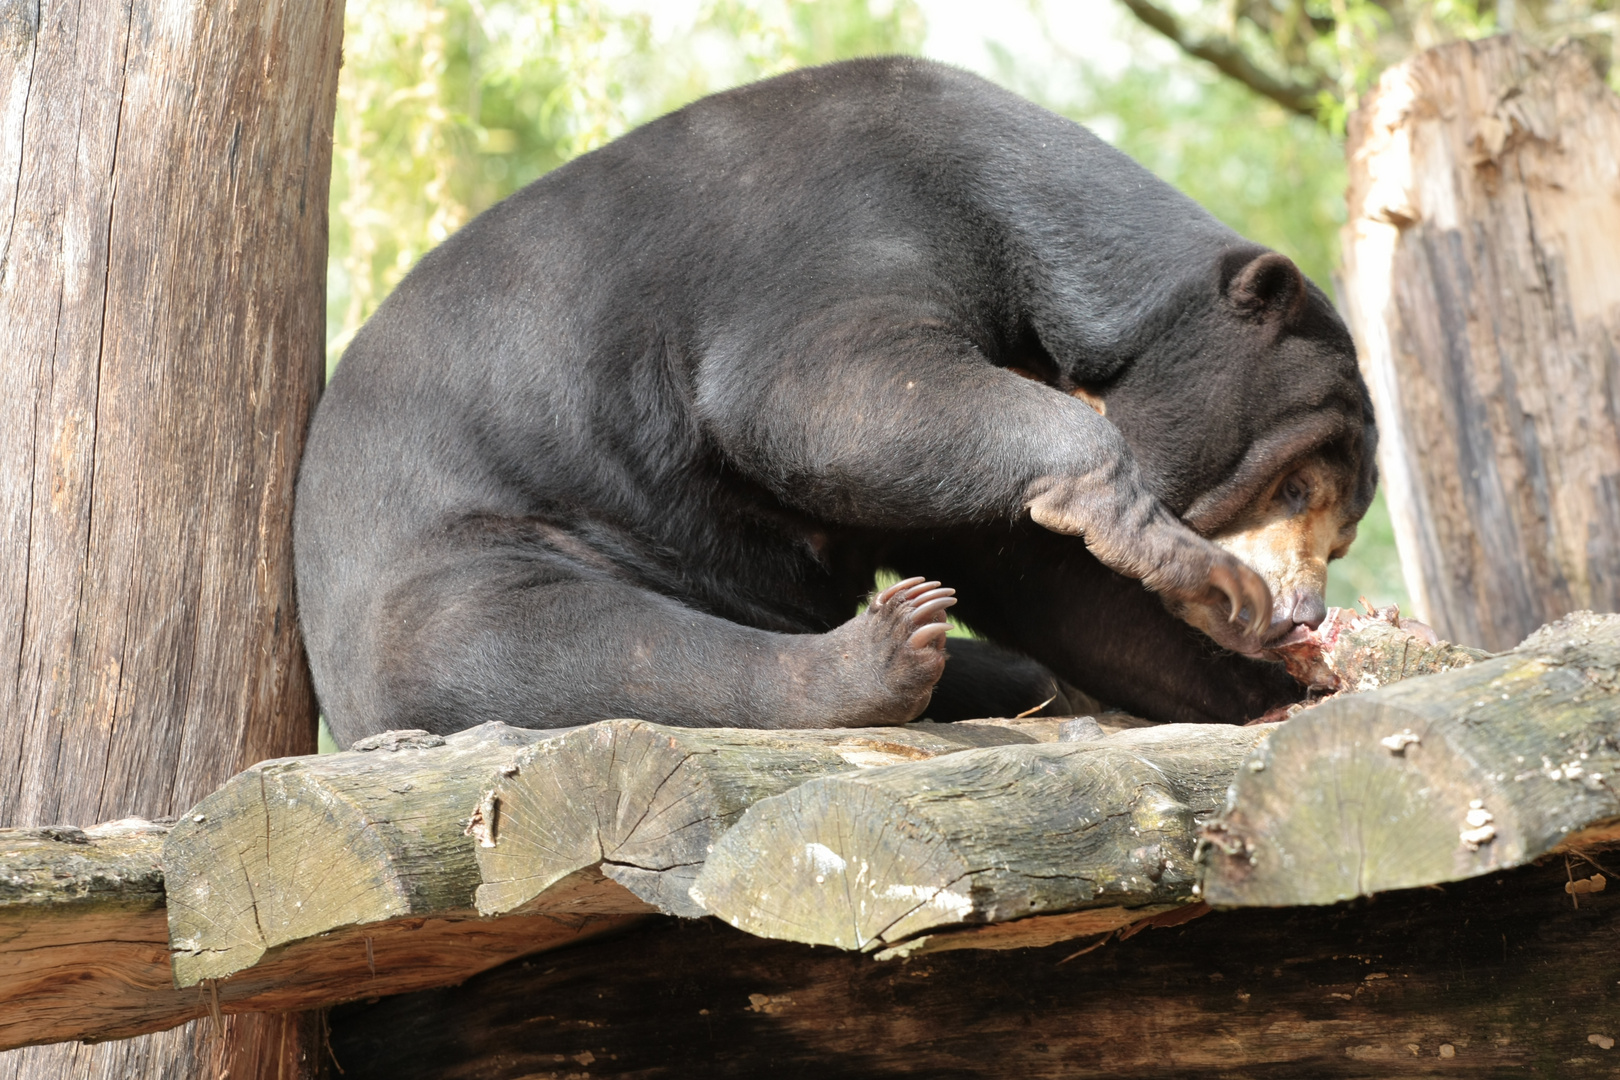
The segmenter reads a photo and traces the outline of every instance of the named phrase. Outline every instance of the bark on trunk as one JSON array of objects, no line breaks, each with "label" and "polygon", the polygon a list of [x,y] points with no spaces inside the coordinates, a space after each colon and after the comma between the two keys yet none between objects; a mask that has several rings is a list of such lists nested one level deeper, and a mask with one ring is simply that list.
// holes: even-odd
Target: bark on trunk
[{"label": "bark on trunk", "polygon": [[[24,0],[0,11],[0,275],[0,658],[0,824],[20,825],[173,815],[258,758],[314,750],[313,705],[294,622],[289,527],[293,475],[322,370],[327,186],[342,16],[342,0],[303,4],[266,0],[211,5],[158,0],[82,5]],[[0,1076],[189,1077],[228,1068],[235,1076],[292,1076],[311,1069],[310,1020],[247,1017],[120,1045],[29,1050],[0,1057]]]},{"label": "bark on trunk", "polygon": [[1536,627],[1577,609],[1620,610],[1620,181],[1620,101],[1573,46],[1543,53],[1508,35],[1433,49],[1388,72],[1349,126],[1350,191],[1341,286],[1380,419],[1380,468],[1416,613],[1447,639],[1498,651],[1511,647]]}]

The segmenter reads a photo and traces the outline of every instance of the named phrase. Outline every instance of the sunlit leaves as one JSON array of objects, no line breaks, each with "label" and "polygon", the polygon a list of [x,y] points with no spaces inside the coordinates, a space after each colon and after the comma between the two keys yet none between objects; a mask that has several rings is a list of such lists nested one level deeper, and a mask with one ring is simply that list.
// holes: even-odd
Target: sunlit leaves
[{"label": "sunlit leaves", "polygon": [[717,89],[803,66],[857,55],[918,51],[924,28],[912,0],[701,0],[686,17],[665,26],[659,17],[670,5],[611,5],[591,0],[349,0],[335,135],[328,311],[329,365],[334,363],[355,331],[421,255],[479,211],[572,157],[598,147],[632,126]]}]

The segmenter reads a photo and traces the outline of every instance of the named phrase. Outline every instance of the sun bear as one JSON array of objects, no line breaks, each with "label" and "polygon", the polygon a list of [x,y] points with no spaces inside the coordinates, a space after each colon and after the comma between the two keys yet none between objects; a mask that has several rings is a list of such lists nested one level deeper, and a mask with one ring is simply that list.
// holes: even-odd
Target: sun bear
[{"label": "sun bear", "polygon": [[[1326,561],[1346,548],[1373,493],[1374,421],[1349,334],[1328,300],[1287,258],[1250,243],[1083,128],[968,73],[917,59],[883,57],[804,70],[702,99],[563,166],[483,213],[422,259],[354,338],[314,417],[296,493],[295,550],[301,621],[318,696],[340,743],[387,728],[459,729],[493,719],[535,728],[630,716],[667,724],[770,727],[857,726],[1065,709],[1071,687],[1154,720],[1244,722],[1302,693],[1267,651],[1322,621]],[[945,639],[944,609],[951,607],[982,640]],[[859,606],[885,569],[905,580]]]}]

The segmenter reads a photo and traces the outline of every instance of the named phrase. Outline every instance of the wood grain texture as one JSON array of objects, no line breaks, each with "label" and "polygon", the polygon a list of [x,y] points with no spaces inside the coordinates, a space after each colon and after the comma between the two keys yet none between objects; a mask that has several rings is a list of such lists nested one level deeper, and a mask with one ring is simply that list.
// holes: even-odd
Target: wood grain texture
[{"label": "wood grain texture", "polygon": [[[323,367],[327,187],[342,17],[342,0],[251,0],[227,5],[155,0],[83,5],[27,0],[0,7],[0,748],[0,825],[174,815],[253,760],[314,749],[313,703],[295,629],[290,556],[291,481]],[[264,1018],[235,1022],[228,1039],[186,1031],[135,1046],[23,1052],[0,1058],[0,1076],[187,1077],[220,1061],[245,1068],[233,1047],[276,1048],[308,1027],[306,1020]],[[312,1067],[301,1050],[292,1059],[254,1064],[259,1075],[293,1075]]]},{"label": "wood grain texture", "polygon": [[1166,724],[1072,742],[968,750],[936,759],[813,779],[786,793],[756,802],[715,844],[690,893],[704,908],[742,930],[761,936],[861,950],[889,949],[918,935],[963,925],[1002,922],[1087,908],[1136,908],[1193,901],[1195,822],[1219,810],[1239,763],[1268,729]]},{"label": "wood grain texture", "polygon": [[1378,414],[1382,476],[1416,613],[1447,639],[1493,650],[1508,649],[1536,627],[1574,610],[1620,611],[1620,118],[1620,103],[1574,46],[1543,53],[1510,36],[1442,45],[1389,70],[1348,126],[1350,186],[1341,287]]},{"label": "wood grain texture", "polygon": [[1461,879],[1527,863],[1559,847],[1613,834],[1608,827],[1620,814],[1620,616],[1581,613],[1541,629],[1516,650],[1456,670],[1326,702],[1279,726],[1238,771],[1225,812],[1208,827],[1202,895],[1213,905],[1238,906],[1329,904],[1358,896]]},{"label": "wood grain texture", "polygon": [[[280,1048],[263,1040],[307,1031],[307,1021],[285,1016],[268,1025],[261,1019],[231,1020],[238,1014],[316,1009],[340,1002],[452,983],[515,958],[619,929],[635,917],[600,913],[616,895],[620,909],[647,910],[613,883],[588,875],[557,890],[557,911],[486,921],[468,907],[332,930],[264,950],[250,969],[182,988],[175,985],[160,861],[167,828],[147,822],[116,822],[83,831],[64,827],[0,831],[0,1049],[78,1039],[100,1042],[169,1029],[208,1016],[209,1054],[227,1053],[256,1070],[274,1064],[251,1056]],[[247,1049],[215,1044],[217,1031],[250,1041]]]},{"label": "wood grain texture", "polygon": [[423,732],[391,732],[362,741],[347,753],[266,761],[247,769],[187,812],[170,832],[163,852],[176,983],[183,987],[225,977],[259,963],[273,949],[338,930],[399,919],[468,914],[480,879],[468,822],[495,778],[523,750],[548,734],[491,723],[444,738]]},{"label": "wood grain texture", "polygon": [[195,996],[176,993],[169,970],[161,852],[166,827],[131,820],[85,830],[64,828],[0,830],[0,1049],[88,1036],[115,1037],[172,1026],[173,1022],[151,1023],[152,1017],[184,1019],[199,1014],[190,1007]]},{"label": "wood grain texture", "polygon": [[[455,987],[349,1006],[332,1012],[332,1049],[346,1080],[533,1080],[568,1077],[707,1078],[807,1077],[860,1080],[890,1077],[1122,1080],[1468,1077],[1613,1075],[1620,1052],[1620,993],[1613,960],[1620,943],[1620,891],[1571,897],[1564,885],[1599,868],[1561,859],[1485,878],[1332,908],[1218,912],[1174,928],[1152,930],[1082,955],[1074,942],[1028,950],[959,952],[895,961],[754,938],[709,921],[656,920],[624,937],[507,966]],[[1613,877],[1620,853],[1596,855]]]},{"label": "wood grain texture", "polygon": [[717,839],[753,804],[816,777],[926,759],[970,748],[1034,742],[1016,725],[916,723],[890,728],[779,732],[726,729],[674,729],[631,719],[593,724],[560,738],[538,743],[517,756],[510,773],[494,777],[485,840],[476,849],[480,878],[476,904],[487,915],[549,904],[546,893],[559,881],[593,866],[663,913],[692,917],[708,914],[688,893]]}]

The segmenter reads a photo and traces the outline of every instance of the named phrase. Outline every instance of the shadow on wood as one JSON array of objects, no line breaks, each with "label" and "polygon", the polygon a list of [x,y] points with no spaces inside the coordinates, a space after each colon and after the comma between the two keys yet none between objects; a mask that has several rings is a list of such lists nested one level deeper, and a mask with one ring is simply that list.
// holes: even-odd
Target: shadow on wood
[{"label": "shadow on wood", "polygon": [[[509,965],[455,987],[342,1007],[331,1013],[332,1049],[348,1080],[537,1080],[544,1077],[782,1077],[1081,1078],[1609,1075],[1620,1066],[1620,993],[1613,956],[1620,943],[1620,892],[1569,895],[1565,883],[1597,872],[1592,862],[1560,858],[1490,877],[1328,908],[1219,912],[1174,929],[1155,930],[1080,956],[1075,942],[1035,950],[949,953],[897,962],[754,938],[714,922],[657,921],[621,937]],[[1595,853],[1610,878],[1620,869],[1620,849]]]}]

